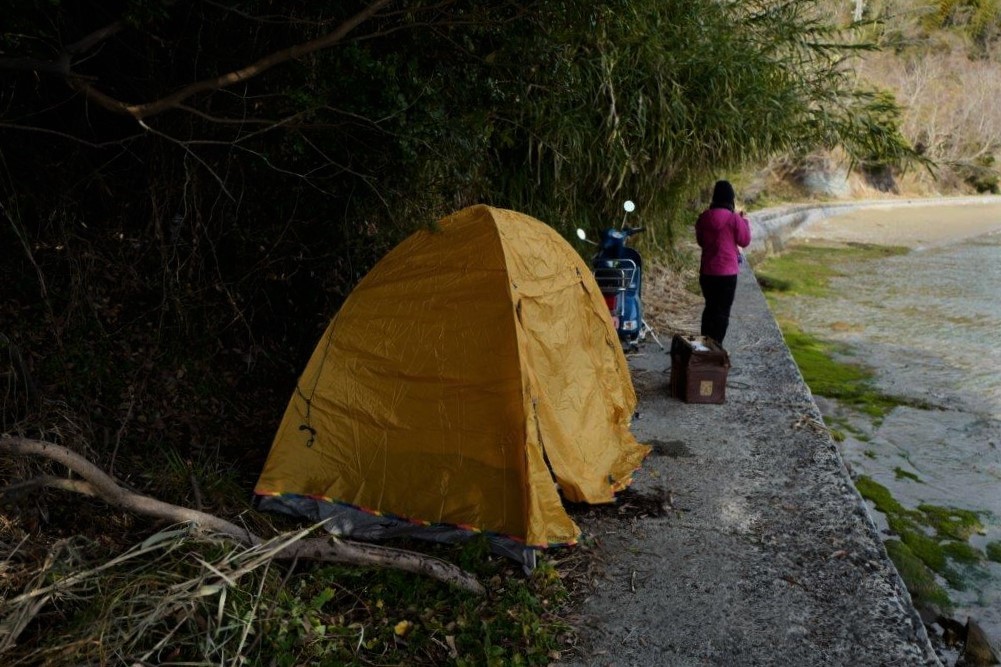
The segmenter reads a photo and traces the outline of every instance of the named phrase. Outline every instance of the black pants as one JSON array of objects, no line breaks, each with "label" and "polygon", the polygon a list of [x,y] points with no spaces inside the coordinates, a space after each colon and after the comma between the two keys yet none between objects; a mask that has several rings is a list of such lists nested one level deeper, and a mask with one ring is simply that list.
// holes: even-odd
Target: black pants
[{"label": "black pants", "polygon": [[730,313],[734,299],[737,283],[737,275],[725,276],[700,275],[699,282],[705,301],[705,305],[701,319],[701,334],[712,338],[722,344],[728,328]]}]

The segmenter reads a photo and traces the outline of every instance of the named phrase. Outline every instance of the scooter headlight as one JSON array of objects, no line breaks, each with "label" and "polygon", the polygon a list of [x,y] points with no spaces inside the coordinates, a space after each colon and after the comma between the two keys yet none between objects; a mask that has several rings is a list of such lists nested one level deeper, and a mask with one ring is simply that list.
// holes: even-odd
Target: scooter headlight
[{"label": "scooter headlight", "polygon": [[637,330],[637,320],[627,320],[622,323],[622,330],[627,331],[633,331]]}]

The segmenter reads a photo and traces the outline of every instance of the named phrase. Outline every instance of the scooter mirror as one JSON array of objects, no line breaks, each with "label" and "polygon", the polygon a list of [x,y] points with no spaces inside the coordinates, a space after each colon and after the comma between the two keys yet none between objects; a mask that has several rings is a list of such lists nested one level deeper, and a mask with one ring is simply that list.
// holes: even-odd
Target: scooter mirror
[{"label": "scooter mirror", "polygon": [[586,234],[584,230],[580,228],[577,228],[576,233],[579,239],[582,240],[586,240]]},{"label": "scooter mirror", "polygon": [[624,210],[628,213],[635,211],[635,206],[634,202],[630,200],[626,200],[623,205]]}]

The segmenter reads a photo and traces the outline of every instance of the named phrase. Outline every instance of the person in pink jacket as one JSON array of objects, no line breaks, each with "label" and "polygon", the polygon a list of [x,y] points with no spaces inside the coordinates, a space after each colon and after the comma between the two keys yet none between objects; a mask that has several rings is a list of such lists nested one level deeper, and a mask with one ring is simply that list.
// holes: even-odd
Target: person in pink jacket
[{"label": "person in pink jacket", "polygon": [[743,211],[735,212],[735,194],[733,186],[727,181],[721,180],[715,183],[711,204],[698,218],[695,227],[698,245],[702,248],[699,281],[705,304],[701,319],[701,334],[712,338],[722,345],[728,328],[730,313],[735,294],[740,264],[743,259],[739,248],[749,246],[751,239],[749,223]]}]

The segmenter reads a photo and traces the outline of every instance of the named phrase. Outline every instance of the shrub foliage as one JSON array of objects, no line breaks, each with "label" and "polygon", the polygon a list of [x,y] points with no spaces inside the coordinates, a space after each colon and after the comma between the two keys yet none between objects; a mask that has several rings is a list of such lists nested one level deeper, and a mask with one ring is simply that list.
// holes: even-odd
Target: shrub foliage
[{"label": "shrub foliage", "polygon": [[[298,374],[323,327],[358,279],[397,241],[454,209],[479,202],[522,210],[567,234],[578,225],[593,231],[618,217],[623,198],[636,200],[651,250],[670,248],[688,210],[715,178],[775,153],[841,146],[855,159],[891,165],[914,157],[898,129],[899,110],[891,98],[857,87],[845,60],[862,45],[826,21],[825,4],[814,0],[533,2],[441,0],[298,3],[150,0],[19,0],[5,10],[0,42],[0,366],[4,382],[0,431],[55,439],[86,454],[114,474],[171,502],[192,503],[192,486],[203,489],[206,511],[240,511]],[[62,520],[73,530],[84,528],[66,502],[41,499],[38,507],[3,524],[13,545],[24,530]],[[90,537],[138,528],[94,511]],[[4,461],[0,475],[11,481],[29,473]]]}]

